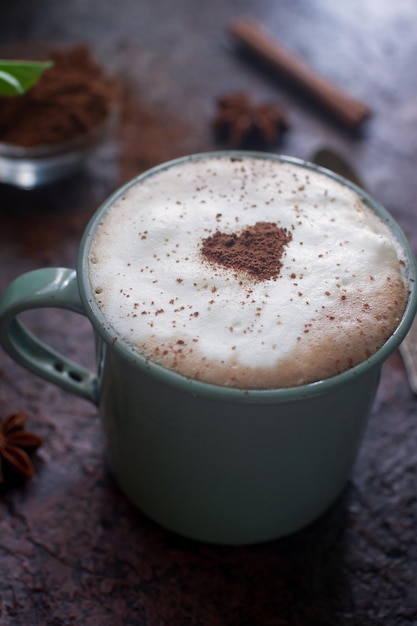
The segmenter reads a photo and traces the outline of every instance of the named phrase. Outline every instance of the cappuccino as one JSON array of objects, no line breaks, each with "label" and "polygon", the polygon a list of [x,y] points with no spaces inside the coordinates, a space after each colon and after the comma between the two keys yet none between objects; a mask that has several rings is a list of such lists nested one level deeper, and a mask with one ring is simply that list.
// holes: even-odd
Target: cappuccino
[{"label": "cappuccino", "polygon": [[367,205],[358,192],[337,179],[302,165],[252,154],[242,157],[212,154],[175,162],[141,177],[116,197],[96,228],[88,253],[88,270],[92,293],[115,339],[123,341],[145,358],[196,380],[244,389],[270,389],[302,385],[334,376],[367,359],[381,347],[394,331],[403,315],[409,297],[405,252],[387,225]]}]

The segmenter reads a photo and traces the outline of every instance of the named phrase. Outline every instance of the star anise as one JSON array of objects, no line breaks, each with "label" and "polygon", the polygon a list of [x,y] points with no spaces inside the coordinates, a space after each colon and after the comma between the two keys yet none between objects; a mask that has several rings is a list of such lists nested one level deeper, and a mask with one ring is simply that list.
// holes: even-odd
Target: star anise
[{"label": "star anise", "polygon": [[257,104],[253,102],[248,94],[244,92],[237,92],[220,97],[217,104],[217,112],[213,120],[213,129],[220,139],[225,140],[231,147],[240,148],[270,148],[278,143],[284,131],[288,130],[289,126],[284,111],[278,105],[270,104]]},{"label": "star anise", "polygon": [[34,474],[34,468],[31,460],[28,454],[34,451],[42,445],[42,440],[36,435],[25,430],[25,415],[20,412],[9,414],[0,425],[0,483],[4,483],[4,469],[8,468],[12,469],[14,473],[24,478],[31,478]]}]

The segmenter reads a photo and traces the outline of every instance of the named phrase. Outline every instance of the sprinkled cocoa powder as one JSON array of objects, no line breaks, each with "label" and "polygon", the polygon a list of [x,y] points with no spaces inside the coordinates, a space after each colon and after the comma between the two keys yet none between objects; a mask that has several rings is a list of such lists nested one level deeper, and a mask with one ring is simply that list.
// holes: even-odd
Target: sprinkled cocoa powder
[{"label": "sprinkled cocoa powder", "polygon": [[248,274],[252,278],[260,281],[277,278],[282,266],[282,259],[286,246],[292,239],[291,233],[284,228],[280,228],[276,224],[267,222],[258,222],[253,226],[248,227],[239,234],[234,233],[230,234],[222,233],[218,231],[213,235],[203,240],[203,244],[201,250],[204,257],[212,263],[218,263],[228,268]]}]

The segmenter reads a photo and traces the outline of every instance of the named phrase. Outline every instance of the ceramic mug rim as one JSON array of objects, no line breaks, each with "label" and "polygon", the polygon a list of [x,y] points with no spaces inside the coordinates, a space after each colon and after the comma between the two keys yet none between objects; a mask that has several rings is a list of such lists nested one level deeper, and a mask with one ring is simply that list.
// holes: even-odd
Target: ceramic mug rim
[{"label": "ceramic mug rim", "polygon": [[[417,312],[417,263],[410,243],[396,220],[382,205],[364,190],[349,180],[323,167],[296,157],[272,153],[237,150],[199,152],[170,160],[146,170],[121,186],[102,203],[88,223],[81,238],[77,260],[77,276],[80,294],[87,316],[96,332],[111,349],[137,367],[167,384],[172,385],[187,392],[224,401],[266,404],[301,400],[336,390],[375,368],[380,367],[394,351],[405,337]],[[366,360],[349,369],[331,377],[299,386],[265,389],[245,389],[223,386],[192,379],[151,361],[142,355],[121,338],[115,339],[115,334],[96,303],[91,291],[88,275],[88,252],[96,229],[102,217],[118,198],[131,187],[150,176],[176,165],[193,160],[226,157],[238,159],[254,157],[292,164],[310,171],[317,171],[339,182],[353,190],[369,208],[382,218],[401,245],[406,255],[408,266],[407,270],[410,289],[408,301],[402,318],[394,332],[380,348]]]}]

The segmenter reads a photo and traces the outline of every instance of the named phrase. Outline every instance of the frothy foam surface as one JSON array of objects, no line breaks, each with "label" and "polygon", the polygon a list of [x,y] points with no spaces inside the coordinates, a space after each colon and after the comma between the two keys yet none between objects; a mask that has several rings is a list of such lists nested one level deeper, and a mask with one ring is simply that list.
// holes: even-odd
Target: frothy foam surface
[{"label": "frothy foam surface", "polygon": [[[89,253],[89,273],[92,291],[115,337],[121,338],[149,359],[190,377],[217,384],[242,388],[276,388],[303,384],[332,376],[366,359],[386,341],[400,321],[408,298],[404,253],[386,225],[362,201],[354,191],[325,175],[291,164],[251,156],[243,160],[215,156],[183,162],[148,176],[118,197],[97,228]],[[279,275],[265,279],[207,259],[202,252],[203,241],[217,232],[239,236],[244,230],[264,221],[292,234],[283,251]]]}]

